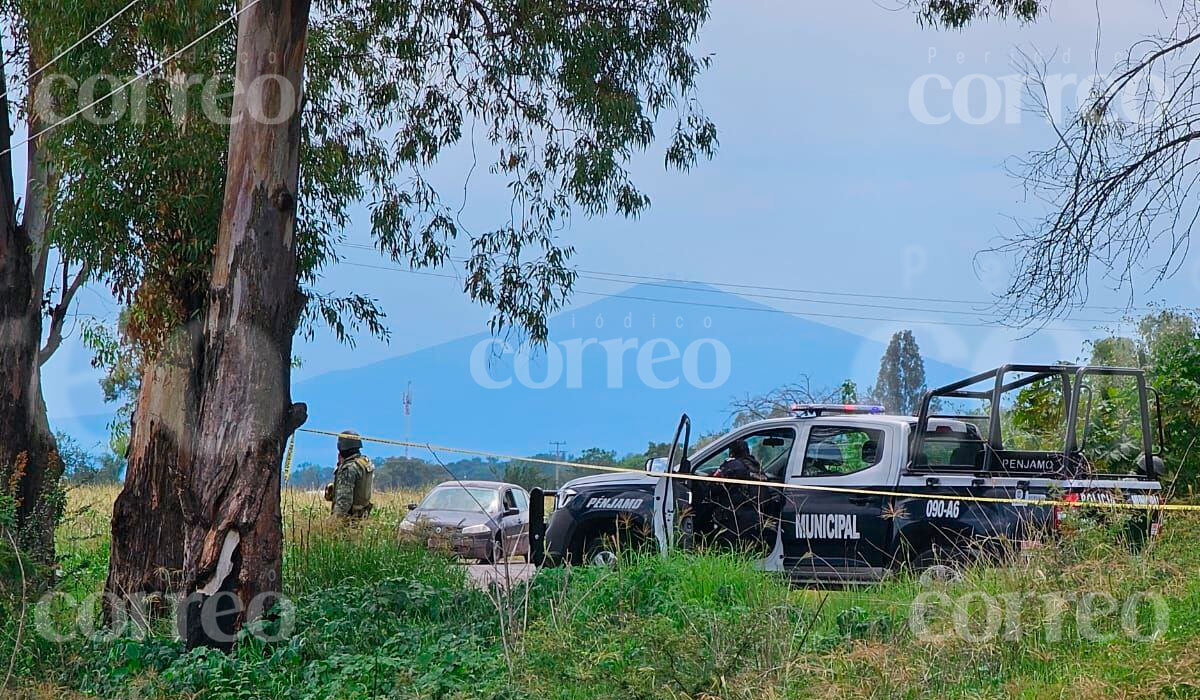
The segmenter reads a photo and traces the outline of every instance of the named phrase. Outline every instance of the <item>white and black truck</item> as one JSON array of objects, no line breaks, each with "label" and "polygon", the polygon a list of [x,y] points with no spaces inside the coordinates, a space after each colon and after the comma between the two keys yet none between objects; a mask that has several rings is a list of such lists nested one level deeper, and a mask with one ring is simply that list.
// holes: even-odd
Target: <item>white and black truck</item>
[{"label": "white and black truck", "polygon": [[[556,491],[556,507],[546,526],[533,525],[534,557],[550,563],[600,563],[611,561],[621,546],[652,546],[664,552],[715,541],[757,551],[764,569],[782,571],[801,581],[872,581],[908,565],[917,569],[990,555],[1002,556],[1053,534],[1065,510],[1038,502],[1115,501],[1153,505],[1161,499],[1161,423],[1152,431],[1150,390],[1140,369],[1061,365],[1007,365],[928,392],[917,416],[889,415],[876,405],[797,405],[789,416],[747,423],[688,455],[692,421],[681,418],[669,456],[647,461],[646,472],[612,473],[575,479]],[[1088,456],[1087,442],[1095,384],[1127,381],[1135,409],[1132,429],[1138,450],[1123,465],[1107,463],[1103,472]],[[1061,449],[1016,449],[1005,444],[1005,412],[1015,392],[1039,382],[1060,387],[1064,424]],[[738,440],[748,446],[761,470],[754,484],[729,484],[715,475]],[[1149,508],[1127,519],[1134,541],[1152,535],[1158,526],[1157,514]],[[975,411],[953,414],[935,412],[936,407],[974,402],[981,404]],[[668,473],[710,478],[669,478]]]}]

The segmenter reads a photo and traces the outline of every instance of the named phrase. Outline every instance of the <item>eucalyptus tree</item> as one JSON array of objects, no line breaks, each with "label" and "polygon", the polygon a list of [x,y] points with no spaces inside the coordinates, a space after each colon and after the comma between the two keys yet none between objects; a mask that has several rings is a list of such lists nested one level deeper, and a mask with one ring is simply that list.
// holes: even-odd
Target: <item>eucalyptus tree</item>
[{"label": "eucalyptus tree", "polygon": [[[236,594],[245,620],[261,594],[277,591],[280,583],[279,473],[284,442],[304,416],[303,406],[290,403],[290,348],[305,301],[298,284],[301,235],[293,235],[296,202],[305,199],[300,135],[307,131],[340,144],[347,165],[372,201],[372,232],[382,252],[415,266],[444,264],[452,257],[458,236],[466,237],[465,293],[494,309],[492,330],[526,332],[535,343],[546,339],[546,316],[563,303],[575,276],[567,267],[572,248],[556,234],[574,208],[595,215],[612,209],[633,217],[650,203],[632,182],[625,163],[632,153],[651,147],[662,112],[673,116],[664,154],[669,166],[688,167],[715,147],[716,131],[694,100],[695,80],[706,62],[693,56],[694,39],[707,15],[707,2],[405,2],[360,0],[319,4],[315,17],[305,109],[286,123],[270,125],[240,119],[231,132],[225,199],[203,328],[199,421],[191,470],[182,488],[186,525],[186,593]],[[459,142],[472,124],[479,126],[492,152],[490,169],[505,179],[512,194],[511,205],[494,228],[465,231],[422,173],[445,149]],[[274,69],[285,78],[265,98],[272,105],[287,105],[287,93],[299,96],[305,45],[305,1],[268,0],[241,17],[238,77],[247,85]],[[197,634],[195,614],[189,616],[189,643],[209,643],[208,635]],[[253,98],[235,104],[235,113],[247,114]]]},{"label": "eucalyptus tree", "polygon": [[[54,100],[42,87],[49,76],[48,65],[75,36],[74,31],[84,20],[85,7],[64,11],[58,4],[37,0],[3,0],[0,9],[10,47],[0,68],[0,171],[0,527],[14,535],[18,545],[46,561],[54,560],[53,528],[62,512],[63,496],[59,483],[63,467],[47,418],[41,385],[41,368],[60,346],[72,298],[89,277],[90,269],[62,247],[52,256],[57,243],[53,235],[55,195],[63,178],[71,175],[43,133],[50,125],[42,114],[55,108]],[[25,155],[25,181],[16,177],[14,152]],[[24,125],[25,138],[12,137]],[[67,67],[73,56],[54,64]]]},{"label": "eucalyptus tree", "polygon": [[[686,167],[715,148],[715,130],[695,103],[695,79],[707,61],[693,56],[692,42],[707,13],[706,2],[565,5],[554,3],[357,2],[323,2],[311,19],[302,127],[286,131],[300,164],[295,186],[277,183],[267,200],[280,216],[242,237],[284,231],[288,205],[294,207],[295,235],[269,259],[294,266],[267,285],[260,274],[264,253],[229,244],[235,224],[219,215],[246,193],[224,175],[240,171],[218,142],[259,143],[222,124],[194,117],[207,106],[189,103],[184,122],[157,117],[171,98],[169,81],[144,89],[150,106],[143,122],[120,121],[106,132],[84,122],[64,132],[109,150],[122,182],[109,182],[98,169],[76,184],[79,201],[115,202],[87,250],[115,291],[132,305],[130,335],[150,350],[135,416],[126,486],[114,514],[109,590],[119,593],[209,584],[230,531],[278,548],[278,448],[298,416],[287,398],[289,348],[294,331],[327,321],[340,336],[352,333],[355,320],[376,334],[386,334],[378,308],[361,296],[334,298],[312,291],[318,270],[331,259],[353,203],[371,202],[371,229],[381,252],[414,265],[444,265],[457,250],[469,259],[465,293],[496,310],[492,328],[545,339],[545,317],[562,303],[574,277],[567,267],[571,249],[556,233],[573,209],[596,215],[612,208],[633,217],[649,202],[634,186],[624,164],[634,152],[651,147],[662,112],[674,116],[664,147],[668,165]],[[463,143],[469,124],[483,132],[493,151],[492,171],[509,182],[514,201],[493,229],[465,230],[423,174],[444,151]],[[129,30],[141,47],[129,54],[151,61],[233,8],[229,3],[212,3],[212,17],[192,17],[193,32],[175,16],[155,35],[145,13],[130,16]],[[165,72],[185,76],[233,66],[233,41],[218,34]],[[227,316],[220,289],[241,283],[278,303],[268,309],[246,304],[238,320]],[[237,551],[247,568],[233,573],[250,592],[279,580],[277,556],[252,562]],[[239,18],[259,17],[299,9],[262,2]],[[254,401],[230,395],[255,386]],[[82,206],[71,220],[83,225],[89,213]],[[184,566],[184,540],[196,557]],[[234,437],[230,425],[244,426],[248,433]]]},{"label": "eucalyptus tree", "polygon": [[[176,477],[187,472],[198,405],[199,335],[222,202],[231,104],[235,46],[234,3],[227,0],[131,4],[123,0],[78,0],[66,14],[60,3],[27,0],[11,9],[22,37],[32,36],[59,49],[90,33],[104,17],[114,17],[94,39],[80,44],[44,75],[37,118],[47,130],[29,145],[53,162],[54,186],[38,189],[47,212],[41,264],[51,243],[78,273],[57,286],[66,292],[45,310],[49,320],[42,360],[58,345],[70,297],[85,277],[105,286],[125,307],[118,333],[100,333],[95,324],[85,329],[99,362],[114,376],[138,369],[138,377],[125,377],[123,390],[135,392],[125,485],[115,505],[108,588],[125,593],[165,591],[178,587],[183,566],[183,515]],[[328,319],[342,337],[363,326],[380,335],[384,330],[372,301],[357,294],[339,297],[313,291],[318,269],[333,256],[330,246],[355,184],[327,155],[336,145],[314,143],[306,151],[314,196],[302,202],[301,283],[307,288],[304,328]],[[135,76],[144,75],[126,88],[97,101]],[[44,406],[33,413],[45,425]]]},{"label": "eucalyptus tree", "polygon": [[[32,185],[26,190],[35,194],[25,201],[24,216],[19,209],[13,174],[11,130],[6,122],[0,130],[0,218],[0,530],[10,537],[14,531],[19,545],[46,560],[53,560],[53,526],[62,508],[55,494],[62,467],[49,426],[41,393],[39,354],[42,329],[42,287],[38,282],[44,240],[34,218],[41,198]],[[0,99],[5,116],[10,111],[7,97]],[[7,91],[5,76],[0,72],[0,89]]]}]

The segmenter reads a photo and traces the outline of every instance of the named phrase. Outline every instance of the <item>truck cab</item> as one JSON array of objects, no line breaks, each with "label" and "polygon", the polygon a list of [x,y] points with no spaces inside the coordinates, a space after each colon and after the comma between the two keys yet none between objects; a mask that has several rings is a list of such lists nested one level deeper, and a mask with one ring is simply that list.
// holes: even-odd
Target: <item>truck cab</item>
[{"label": "truck cab", "polygon": [[[766,480],[759,485],[739,484],[733,487],[714,481],[662,477],[655,488],[655,538],[661,550],[695,547],[705,540],[722,540],[727,544],[759,552],[763,569],[783,571],[798,580],[831,581],[875,581],[906,563],[931,564],[938,559],[966,556],[969,549],[1023,541],[1048,523],[1049,511],[1004,503],[966,501],[954,497],[979,497],[1030,500],[1046,498],[1052,486],[1051,479],[964,475],[918,476],[907,473],[916,420],[911,416],[884,415],[877,406],[803,406],[800,416],[755,422],[731,432],[675,466],[675,472],[711,478],[736,441],[744,441],[761,464]],[[731,523],[752,521],[757,513],[759,522],[746,527]]]}]

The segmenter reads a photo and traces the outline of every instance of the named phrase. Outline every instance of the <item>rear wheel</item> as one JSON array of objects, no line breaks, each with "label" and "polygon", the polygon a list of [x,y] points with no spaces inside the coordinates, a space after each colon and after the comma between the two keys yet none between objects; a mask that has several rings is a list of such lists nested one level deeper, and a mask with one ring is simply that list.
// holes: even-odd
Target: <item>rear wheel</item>
[{"label": "rear wheel", "polygon": [[967,562],[967,558],[961,550],[935,545],[930,548],[919,553],[913,561],[913,567],[920,576],[921,581],[925,583],[938,582],[945,583],[958,582],[964,579]]}]

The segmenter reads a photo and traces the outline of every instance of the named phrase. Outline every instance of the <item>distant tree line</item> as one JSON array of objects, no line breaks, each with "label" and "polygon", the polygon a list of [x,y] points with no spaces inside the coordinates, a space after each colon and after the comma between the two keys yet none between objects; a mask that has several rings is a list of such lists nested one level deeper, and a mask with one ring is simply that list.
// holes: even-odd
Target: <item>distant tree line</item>
[{"label": "distant tree line", "polygon": [[[551,488],[566,481],[597,472],[580,468],[560,467],[533,461],[472,458],[440,463],[436,461],[410,457],[389,456],[375,458],[374,487],[381,490],[420,489],[454,478],[468,480],[495,480],[518,484],[526,488]],[[123,483],[125,468],[124,445],[118,433],[106,452],[98,453],[84,449],[75,438],[60,432],[57,437],[65,466],[64,475],[68,483],[75,485]],[[533,459],[562,460],[585,464],[641,470],[649,458],[667,456],[670,447],[668,443],[650,441],[645,450],[619,456],[616,450],[593,447],[561,457],[555,454],[534,454]],[[317,491],[333,480],[334,468],[332,464],[303,462],[293,466],[285,477],[288,488]]]},{"label": "distant tree line", "polygon": [[[409,457],[384,457],[375,459],[374,487],[381,490],[420,489],[452,479],[505,481],[529,488],[537,487],[547,489],[570,480],[596,472],[580,468],[562,467],[531,461],[475,458],[439,463],[434,460]],[[663,442],[648,442],[646,450],[619,456],[616,451],[597,447],[588,448],[577,454],[565,455],[565,459],[555,454],[535,454],[534,459],[559,460],[602,466],[642,470],[648,459],[667,455],[671,446]],[[287,478],[288,487],[303,490],[319,490],[333,479],[333,466],[306,462],[295,466]]]},{"label": "distant tree line", "polygon": [[110,445],[107,451],[97,454],[83,448],[77,440],[62,432],[55,434],[59,453],[64,468],[63,477],[69,485],[113,485],[122,483],[125,468],[124,445],[119,443]]}]

